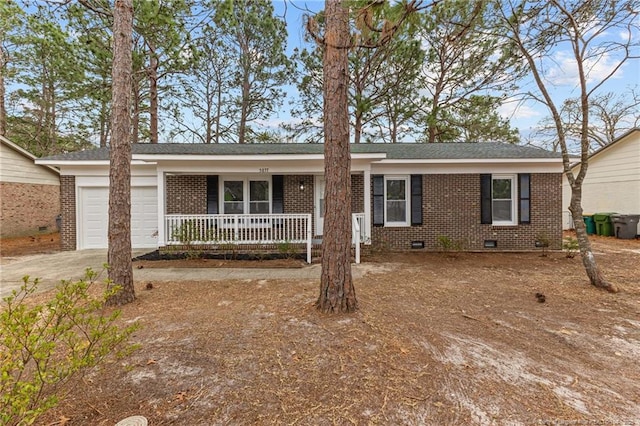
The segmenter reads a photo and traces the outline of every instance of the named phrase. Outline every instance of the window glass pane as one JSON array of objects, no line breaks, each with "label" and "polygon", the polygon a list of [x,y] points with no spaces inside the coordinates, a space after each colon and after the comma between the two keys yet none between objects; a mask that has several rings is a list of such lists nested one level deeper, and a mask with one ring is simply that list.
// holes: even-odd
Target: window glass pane
[{"label": "window glass pane", "polygon": [[493,200],[493,221],[513,221],[512,214],[512,205],[510,200]]},{"label": "window glass pane", "polygon": [[243,196],[243,181],[224,181],[224,202],[230,202],[243,201],[244,197]]},{"label": "window glass pane", "polygon": [[250,181],[250,201],[269,201],[269,181]]},{"label": "window glass pane", "polygon": [[406,200],[406,180],[387,180],[387,200]]},{"label": "window glass pane", "polygon": [[250,213],[253,214],[269,214],[269,203],[268,201],[266,202],[250,202]]},{"label": "window glass pane", "polygon": [[493,179],[493,199],[511,199],[511,191],[512,179]]},{"label": "window glass pane", "polygon": [[224,181],[224,214],[243,214],[244,210],[243,181]]},{"label": "window glass pane", "polygon": [[386,206],[387,206],[386,215],[386,220],[389,222],[406,222],[406,204],[405,200],[399,201],[388,200]]},{"label": "window glass pane", "polygon": [[225,202],[224,205],[224,213],[227,214],[244,214],[244,203],[242,202]]}]

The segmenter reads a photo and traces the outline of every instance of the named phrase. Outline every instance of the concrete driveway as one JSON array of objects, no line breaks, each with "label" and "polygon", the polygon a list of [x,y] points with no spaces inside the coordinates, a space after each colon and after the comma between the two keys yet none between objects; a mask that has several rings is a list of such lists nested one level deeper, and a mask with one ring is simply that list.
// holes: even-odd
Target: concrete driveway
[{"label": "concrete driveway", "polygon": [[[31,278],[40,278],[40,291],[52,288],[62,280],[67,279],[76,280],[82,278],[86,269],[91,268],[97,272],[103,271],[103,267],[107,260],[107,249],[93,250],[68,251],[51,254],[42,254],[0,259],[0,298],[7,296],[15,289],[19,289],[23,282],[22,278],[28,274]],[[134,264],[134,281],[210,281],[244,279],[320,279],[321,267],[318,263],[301,268],[289,269],[274,268],[264,269],[252,268],[248,269],[232,268],[152,268],[136,269]],[[369,269],[366,265],[352,265],[352,274],[354,279],[359,278]],[[133,250],[134,257],[143,254],[149,250]],[[106,270],[99,279],[106,279]]]}]

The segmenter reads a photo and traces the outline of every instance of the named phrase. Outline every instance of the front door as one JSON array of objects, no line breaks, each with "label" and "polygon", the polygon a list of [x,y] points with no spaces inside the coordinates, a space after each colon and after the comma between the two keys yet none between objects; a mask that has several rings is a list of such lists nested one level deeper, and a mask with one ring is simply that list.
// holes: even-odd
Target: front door
[{"label": "front door", "polygon": [[314,187],[314,208],[315,230],[315,235],[323,235],[324,202],[325,184],[325,180],[324,176],[315,176]]}]

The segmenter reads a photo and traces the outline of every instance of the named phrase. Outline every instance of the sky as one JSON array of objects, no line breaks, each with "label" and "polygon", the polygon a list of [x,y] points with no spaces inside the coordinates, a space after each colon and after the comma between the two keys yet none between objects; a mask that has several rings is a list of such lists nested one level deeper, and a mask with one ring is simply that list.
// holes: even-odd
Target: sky
[{"label": "sky", "polygon": [[[574,97],[579,94],[578,80],[576,76],[575,65],[568,46],[559,46],[554,52],[553,58],[545,64],[546,76],[554,99],[560,104],[563,99]],[[304,40],[303,14],[309,11],[317,11],[324,8],[324,0],[273,0],[276,14],[285,17],[288,29],[288,48],[291,53],[295,47],[309,46]],[[503,105],[499,112],[502,116],[511,120],[512,127],[519,128],[523,142],[529,138],[538,123],[548,115],[546,107],[534,101],[519,102],[514,95],[514,100]],[[628,91],[633,87],[640,86],[640,59],[627,62],[603,87],[602,90],[620,93]],[[592,81],[597,81],[610,72],[617,62],[615,57],[611,55],[605,55],[600,62],[590,64]],[[529,78],[521,83],[522,87],[527,90],[536,89],[535,83]],[[274,120],[278,122],[285,121],[291,118],[285,112]],[[624,34],[605,34],[605,37],[620,38]],[[290,95],[295,97],[295,88],[290,88]]]}]

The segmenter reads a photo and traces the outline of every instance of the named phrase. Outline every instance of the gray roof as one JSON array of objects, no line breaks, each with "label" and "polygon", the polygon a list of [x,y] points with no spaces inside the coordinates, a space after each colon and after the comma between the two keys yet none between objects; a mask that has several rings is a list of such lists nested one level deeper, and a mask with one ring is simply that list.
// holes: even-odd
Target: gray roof
[{"label": "gray roof", "polygon": [[[453,160],[462,159],[542,159],[561,158],[560,154],[533,147],[528,147],[503,143],[485,142],[481,143],[430,143],[368,144],[351,144],[351,153],[386,153],[388,159],[449,159]],[[234,155],[288,155],[323,154],[323,144],[180,144],[162,143],[160,144],[132,144],[132,151],[133,155],[213,155],[217,156]],[[74,152],[42,158],[42,160],[59,161],[97,161],[109,159],[108,148],[96,148],[96,149]]]}]

